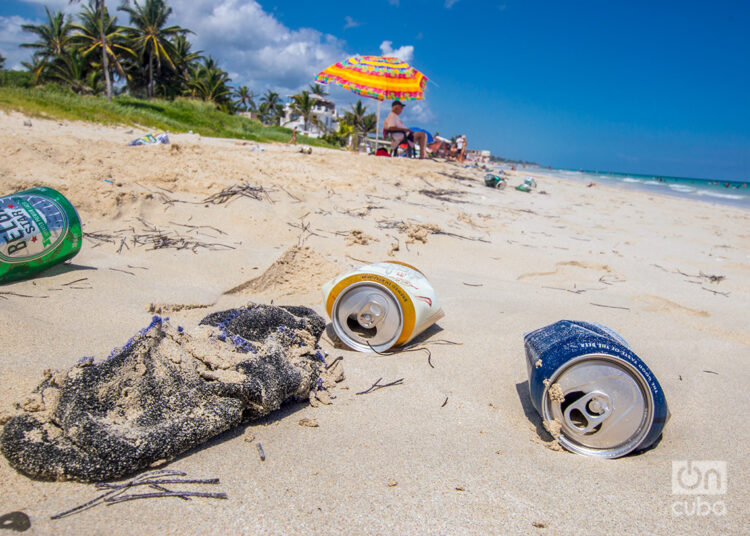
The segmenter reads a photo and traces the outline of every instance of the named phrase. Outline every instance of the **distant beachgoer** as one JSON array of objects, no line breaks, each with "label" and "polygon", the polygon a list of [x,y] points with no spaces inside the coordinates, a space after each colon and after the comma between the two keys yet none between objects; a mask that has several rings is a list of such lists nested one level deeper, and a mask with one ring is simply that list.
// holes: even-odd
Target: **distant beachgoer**
[{"label": "distant beachgoer", "polygon": [[297,129],[296,125],[293,129],[292,135],[291,138],[287,144],[296,144],[297,142]]},{"label": "distant beachgoer", "polygon": [[450,147],[450,156],[449,158],[453,160],[457,160],[458,156],[458,150],[456,142],[453,142]]},{"label": "distant beachgoer", "polygon": [[397,100],[392,103],[392,111],[386,118],[384,124],[384,131],[390,135],[392,140],[392,151],[400,145],[405,139],[413,143],[417,143],[420,148],[420,158],[425,158],[425,152],[427,140],[425,132],[415,132],[406,127],[399,117],[404,108],[404,104]]},{"label": "distant beachgoer", "polygon": [[459,150],[460,152],[460,160],[462,163],[465,159],[465,155],[467,150],[467,140],[465,135],[461,135],[461,145]]},{"label": "distant beachgoer", "polygon": [[456,140],[457,157],[460,162],[463,162],[463,160],[465,148],[463,135],[459,135]]}]

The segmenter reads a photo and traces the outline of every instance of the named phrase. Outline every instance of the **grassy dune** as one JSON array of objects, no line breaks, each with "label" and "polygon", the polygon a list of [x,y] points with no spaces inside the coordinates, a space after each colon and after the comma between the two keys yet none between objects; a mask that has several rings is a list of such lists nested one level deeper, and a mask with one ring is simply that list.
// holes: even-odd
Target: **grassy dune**
[{"label": "grassy dune", "polygon": [[[82,96],[62,89],[35,88],[31,89],[0,87],[0,110],[20,112],[33,117],[68,120],[76,120],[108,125],[125,125],[175,133],[192,131],[203,136],[234,138],[264,142],[287,142],[292,135],[289,128],[264,126],[261,122],[237,115],[231,115],[218,111],[209,103],[197,100],[179,98],[174,101],[157,100],[145,101],[126,96],[113,99],[111,103],[101,97]],[[321,140],[299,136],[299,142],[320,146],[330,146]]]}]

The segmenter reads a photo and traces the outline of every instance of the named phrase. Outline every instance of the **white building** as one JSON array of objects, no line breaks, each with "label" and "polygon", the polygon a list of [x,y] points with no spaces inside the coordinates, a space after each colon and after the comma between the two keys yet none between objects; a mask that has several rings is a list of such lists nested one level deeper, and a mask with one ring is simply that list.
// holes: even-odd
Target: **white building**
[{"label": "white building", "polygon": [[304,119],[296,114],[292,112],[293,96],[288,96],[289,100],[284,107],[284,117],[281,122],[281,125],[288,128],[292,128],[296,127],[299,133],[313,137],[320,137],[329,132],[338,130],[338,124],[339,118],[336,111],[335,103],[321,96],[311,93],[310,97],[314,102],[312,111],[316,121],[310,120],[305,131]]}]

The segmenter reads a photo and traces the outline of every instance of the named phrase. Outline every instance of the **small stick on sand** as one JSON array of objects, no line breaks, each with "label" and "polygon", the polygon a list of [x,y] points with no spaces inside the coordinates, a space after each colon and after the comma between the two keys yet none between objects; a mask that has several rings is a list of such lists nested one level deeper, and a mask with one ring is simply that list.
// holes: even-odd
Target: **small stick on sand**
[{"label": "small stick on sand", "polygon": [[0,296],[13,296],[27,298],[48,298],[48,296],[35,296],[16,293],[14,292],[7,291],[5,292],[0,292]]},{"label": "small stick on sand", "polygon": [[[184,476],[187,474],[183,472],[175,470],[158,470],[152,472],[144,473],[123,484],[116,484],[111,486],[118,486],[113,488],[101,495],[87,502],[61,513],[51,516],[51,520],[56,520],[92,507],[109,497],[123,492],[130,487],[142,481],[158,475],[165,476],[169,475]],[[105,483],[99,483],[95,486],[99,489],[106,485]]]},{"label": "small stick on sand", "polygon": [[264,450],[261,443],[259,441],[256,445],[261,461],[265,461],[266,458]]},{"label": "small stick on sand", "polygon": [[329,364],[326,365],[325,369],[328,370],[332,368],[334,366],[340,361],[344,359],[344,357],[342,356],[338,356],[336,359]]},{"label": "small stick on sand", "polygon": [[134,276],[135,276],[135,274],[129,271],[113,268],[109,268],[110,271],[113,271],[120,272]]},{"label": "small stick on sand", "polygon": [[356,393],[356,395],[360,395],[367,394],[374,391],[379,389],[396,385],[402,385],[404,378],[401,378],[386,384],[382,384],[378,383],[383,379],[379,378],[371,387],[363,391]]},{"label": "small stick on sand", "polygon": [[477,237],[477,238],[468,237],[461,235],[440,230],[432,231],[432,234],[448,236],[470,241],[476,241],[486,243],[492,243],[486,239]]},{"label": "small stick on sand", "polygon": [[102,483],[98,483],[94,486],[98,489],[119,489],[129,487],[133,487],[141,485],[168,484],[174,484],[178,483],[187,484],[220,484],[220,480],[218,478],[208,479],[186,479],[170,478],[156,477],[160,480],[149,480],[145,479],[136,483],[132,481],[124,484]]},{"label": "small stick on sand", "polygon": [[400,353],[405,353],[417,351],[426,351],[428,356],[428,363],[431,368],[436,368],[432,365],[431,358],[431,351],[427,348],[423,346],[419,347],[405,347],[397,351],[389,352],[386,353],[377,351],[368,342],[368,345],[373,352],[379,355],[386,356],[394,355]]},{"label": "small stick on sand", "polygon": [[344,256],[346,257],[357,262],[360,262],[366,264],[371,264],[371,261],[367,261],[355,258],[347,254]]},{"label": "small stick on sand", "polygon": [[82,278],[66,283],[65,283],[60,286],[67,286],[84,281],[85,281],[89,278]]},{"label": "small stick on sand", "polygon": [[729,297],[730,293],[728,292],[714,291],[716,290],[709,289],[705,287],[701,287],[702,289],[710,292],[714,294],[715,295],[721,295],[727,297]]},{"label": "small stick on sand", "polygon": [[445,400],[441,406],[441,408],[446,406],[446,405],[448,401],[449,397],[446,396]]},{"label": "small stick on sand", "polygon": [[280,189],[283,191],[293,199],[297,201],[298,202],[302,202],[302,200],[298,197],[292,194],[282,186],[280,186]]},{"label": "small stick on sand", "polygon": [[190,497],[200,497],[222,499],[228,499],[227,493],[220,492],[216,493],[208,492],[195,492],[189,491],[187,492],[168,492],[148,493],[132,495],[127,495],[116,497],[111,497],[103,500],[109,505],[131,500],[147,498],[170,497],[181,497],[185,498]]},{"label": "small stick on sand", "polygon": [[630,309],[631,308],[624,307],[601,304],[590,302],[590,304],[596,306],[600,307],[616,309],[625,310],[629,311]]}]

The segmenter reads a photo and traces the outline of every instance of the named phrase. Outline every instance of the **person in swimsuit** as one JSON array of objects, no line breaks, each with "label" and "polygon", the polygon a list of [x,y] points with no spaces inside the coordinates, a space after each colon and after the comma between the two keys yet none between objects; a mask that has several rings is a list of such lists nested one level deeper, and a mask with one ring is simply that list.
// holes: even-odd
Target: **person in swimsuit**
[{"label": "person in swimsuit", "polygon": [[392,144],[392,150],[403,142],[404,138],[409,141],[418,144],[420,148],[420,158],[425,158],[425,151],[427,139],[425,132],[415,132],[407,128],[401,120],[399,116],[403,110],[404,104],[397,100],[392,103],[392,111],[386,118],[384,124],[384,131],[391,136]]}]

